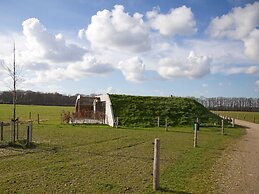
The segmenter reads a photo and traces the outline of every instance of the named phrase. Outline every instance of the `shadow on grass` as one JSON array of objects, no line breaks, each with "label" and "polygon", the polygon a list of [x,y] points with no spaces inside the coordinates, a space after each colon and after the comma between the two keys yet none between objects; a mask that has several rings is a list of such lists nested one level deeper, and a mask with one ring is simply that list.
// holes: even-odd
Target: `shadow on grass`
[{"label": "shadow on grass", "polygon": [[163,187],[158,190],[162,193],[167,193],[182,194],[193,194],[191,193],[182,191],[178,191],[172,190],[168,188]]},{"label": "shadow on grass", "polygon": [[33,143],[27,144],[27,141],[25,140],[18,140],[15,142],[8,142],[0,143],[0,148],[9,148],[24,149],[35,149],[37,146],[37,144],[32,142]]}]

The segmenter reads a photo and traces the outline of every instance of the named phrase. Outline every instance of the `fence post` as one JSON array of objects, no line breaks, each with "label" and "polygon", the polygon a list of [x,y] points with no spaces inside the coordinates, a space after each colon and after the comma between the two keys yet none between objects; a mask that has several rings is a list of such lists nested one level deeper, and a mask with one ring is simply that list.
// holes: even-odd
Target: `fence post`
[{"label": "fence post", "polygon": [[0,141],[3,141],[3,122],[1,122],[0,131]]},{"label": "fence post", "polygon": [[168,122],[167,121],[168,119],[166,117],[165,122],[165,130],[168,131]]},{"label": "fence post", "polygon": [[15,143],[15,134],[14,125],[15,125],[14,121],[11,121],[10,124],[10,138],[12,143]]},{"label": "fence post", "polygon": [[30,132],[29,139],[30,143],[32,143],[32,122],[29,123],[30,128]]},{"label": "fence post", "polygon": [[154,142],[154,154],[153,171],[153,188],[155,191],[159,189],[159,185],[160,171],[160,139],[158,138],[156,138]]},{"label": "fence post", "polygon": [[235,127],[235,118],[232,118],[232,127]]},{"label": "fence post", "polygon": [[194,125],[194,147],[197,147],[198,138],[197,133],[197,129],[198,125],[196,122]]},{"label": "fence post", "polygon": [[222,119],[221,122],[221,131],[224,136],[224,119]]},{"label": "fence post", "polygon": [[41,115],[37,114],[37,121],[39,125],[40,123],[40,116]]},{"label": "fence post", "polygon": [[17,118],[16,125],[16,129],[17,129],[16,134],[16,138],[18,141],[19,137],[19,133],[18,135],[19,131],[19,120]]},{"label": "fence post", "polygon": [[158,115],[157,122],[157,126],[159,129],[160,125],[160,117]]},{"label": "fence post", "polygon": [[32,141],[32,122],[29,122],[27,128],[27,144],[29,147]]},{"label": "fence post", "polygon": [[118,125],[119,119],[120,118],[116,117],[116,128],[118,128]]}]

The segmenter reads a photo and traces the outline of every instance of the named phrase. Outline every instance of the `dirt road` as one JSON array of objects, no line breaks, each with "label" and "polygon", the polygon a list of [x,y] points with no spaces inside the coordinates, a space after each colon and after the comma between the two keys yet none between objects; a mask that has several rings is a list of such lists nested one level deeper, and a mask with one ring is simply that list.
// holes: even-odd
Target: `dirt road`
[{"label": "dirt road", "polygon": [[224,172],[220,172],[221,175],[218,181],[218,191],[221,193],[236,193],[234,194],[240,193],[259,194],[259,124],[251,123],[239,120],[236,120],[236,124],[243,126],[247,128],[247,134],[239,141],[235,147],[225,153],[220,165],[223,165]]}]

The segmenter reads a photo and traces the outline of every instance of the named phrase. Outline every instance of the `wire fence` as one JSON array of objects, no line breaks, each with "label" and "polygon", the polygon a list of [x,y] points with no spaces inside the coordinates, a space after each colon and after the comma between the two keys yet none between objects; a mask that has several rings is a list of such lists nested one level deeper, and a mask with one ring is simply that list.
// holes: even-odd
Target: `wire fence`
[{"label": "wire fence", "polygon": [[181,126],[192,125],[196,122],[200,123],[199,124],[207,126],[208,125],[220,125],[220,124],[221,119],[219,118],[215,119],[217,118],[212,119],[205,116],[205,117],[199,116],[201,117],[192,117],[194,116],[186,117],[169,117],[163,116],[147,117],[149,116],[141,117],[134,116],[130,117],[125,117],[115,116],[114,121],[114,126],[130,126],[151,127],[162,127],[177,126]]},{"label": "wire fence", "polygon": [[9,123],[0,122],[0,145],[2,145],[2,146],[10,143],[21,142],[25,142],[26,144],[30,144],[32,141],[32,122],[24,122],[16,121],[14,122],[12,121]]}]

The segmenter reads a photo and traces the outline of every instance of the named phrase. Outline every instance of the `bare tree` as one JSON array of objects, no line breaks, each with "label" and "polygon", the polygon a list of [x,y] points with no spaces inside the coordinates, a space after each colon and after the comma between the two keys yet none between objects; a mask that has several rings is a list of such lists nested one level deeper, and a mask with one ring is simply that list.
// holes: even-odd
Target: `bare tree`
[{"label": "bare tree", "polygon": [[17,83],[20,79],[19,78],[19,74],[17,72],[16,61],[16,57],[15,53],[16,51],[15,44],[14,42],[13,55],[13,63],[11,67],[10,67],[3,62],[2,61],[2,65],[7,72],[8,72],[8,76],[11,78],[12,82],[11,90],[13,94],[13,112],[12,121],[14,122],[13,129],[13,141],[15,141],[16,124],[15,126],[15,124],[18,120],[16,113],[17,95]]}]

